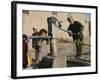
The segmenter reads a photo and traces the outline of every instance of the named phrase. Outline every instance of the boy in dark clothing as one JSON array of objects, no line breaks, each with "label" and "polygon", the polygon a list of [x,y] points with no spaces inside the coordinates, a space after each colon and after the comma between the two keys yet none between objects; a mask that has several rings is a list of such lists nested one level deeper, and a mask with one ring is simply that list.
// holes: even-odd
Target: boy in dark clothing
[{"label": "boy in dark clothing", "polygon": [[23,34],[23,68],[26,68],[28,64],[27,53],[28,55],[28,39],[27,35]]},{"label": "boy in dark clothing", "polygon": [[[39,48],[38,43],[38,39],[34,39],[33,37],[32,42],[32,48],[36,49],[35,50],[35,57],[37,60],[38,54],[37,55]],[[33,28],[33,32],[32,36],[38,36],[38,32],[36,28]]]}]

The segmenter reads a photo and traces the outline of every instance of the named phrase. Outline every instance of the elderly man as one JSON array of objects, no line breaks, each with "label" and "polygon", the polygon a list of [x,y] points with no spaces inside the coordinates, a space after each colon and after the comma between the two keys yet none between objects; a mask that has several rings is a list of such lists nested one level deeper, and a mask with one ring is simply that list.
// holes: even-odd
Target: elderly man
[{"label": "elderly man", "polygon": [[[67,19],[70,24],[68,28],[68,31],[71,31],[68,33],[70,34],[68,35],[73,37],[73,41],[75,42],[76,50],[76,54],[75,58],[77,59],[81,57],[82,52],[83,38],[83,31],[84,27],[80,22],[76,21],[74,21],[72,16],[70,17],[67,18]],[[71,34],[72,33],[74,34]]]}]

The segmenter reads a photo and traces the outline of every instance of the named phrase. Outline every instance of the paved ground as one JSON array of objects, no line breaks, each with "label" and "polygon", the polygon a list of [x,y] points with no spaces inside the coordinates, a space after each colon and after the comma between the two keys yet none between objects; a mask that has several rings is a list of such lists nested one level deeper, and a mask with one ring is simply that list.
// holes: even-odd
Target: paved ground
[{"label": "paved ground", "polygon": [[90,46],[88,45],[84,45],[83,48],[82,55],[81,59],[76,60],[74,57],[76,53],[76,51],[74,43],[70,42],[59,41],[57,44],[58,49],[57,52],[58,50],[58,55],[57,56],[54,60],[54,65],[53,63],[54,66],[52,67],[67,67],[67,65],[71,64],[68,62],[67,64],[67,61],[74,61],[82,63],[90,64]]},{"label": "paved ground", "polygon": [[[91,62],[90,55],[90,42],[89,41],[87,42],[86,43],[83,47],[82,55],[81,59],[76,60],[74,57],[76,53],[75,44],[73,42],[69,42],[60,40],[60,41],[57,42],[57,56],[54,58],[52,59],[54,59],[53,64],[53,68],[58,68],[71,67],[78,66],[82,66],[86,65],[84,66],[88,65],[89,66]],[[34,50],[30,50],[32,54],[33,52],[34,54]],[[34,55],[35,56],[33,53],[32,57],[33,55],[33,59],[35,59]],[[33,60],[33,65],[34,67],[35,63]],[[31,68],[33,67],[29,67],[27,68]],[[44,63],[43,65],[45,65]]]}]

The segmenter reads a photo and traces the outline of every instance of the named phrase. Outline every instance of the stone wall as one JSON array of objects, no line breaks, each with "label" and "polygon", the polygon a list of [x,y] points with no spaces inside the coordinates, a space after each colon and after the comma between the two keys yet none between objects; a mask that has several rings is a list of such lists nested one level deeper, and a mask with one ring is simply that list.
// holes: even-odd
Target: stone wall
[{"label": "stone wall", "polygon": [[[22,29],[23,27],[22,31],[24,35],[25,34],[29,36],[33,35],[32,34],[32,29],[33,27],[37,28],[38,32],[41,28],[47,29],[45,30],[48,30],[47,17],[54,16],[60,21],[62,21],[62,27],[65,29],[67,29],[69,24],[69,21],[68,23],[67,18],[69,15],[73,16],[74,20],[80,21],[84,26],[84,33],[83,31],[84,35],[85,39],[84,37],[85,41],[84,39],[85,42],[90,42],[89,29],[89,27],[90,15],[85,13],[69,13],[61,12],[57,12],[57,15],[52,14],[52,12],[38,11],[28,11],[28,14],[27,12],[23,12],[22,17]],[[73,38],[69,37],[67,33],[60,30],[58,32],[58,38],[60,39],[72,41],[72,39]],[[31,49],[31,41],[30,39],[29,46]]]}]

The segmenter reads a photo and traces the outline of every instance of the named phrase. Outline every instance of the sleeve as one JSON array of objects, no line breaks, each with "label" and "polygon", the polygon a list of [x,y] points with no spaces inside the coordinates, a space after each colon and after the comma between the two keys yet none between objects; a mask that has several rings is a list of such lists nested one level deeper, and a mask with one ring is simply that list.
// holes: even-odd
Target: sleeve
[{"label": "sleeve", "polygon": [[70,32],[68,32],[69,36],[72,36],[71,26],[70,24],[67,30]]},{"label": "sleeve", "polygon": [[83,32],[84,29],[84,25],[80,23],[79,24],[80,28],[80,32]]},{"label": "sleeve", "polygon": [[67,30],[69,30],[70,32],[71,29],[70,24]]}]

